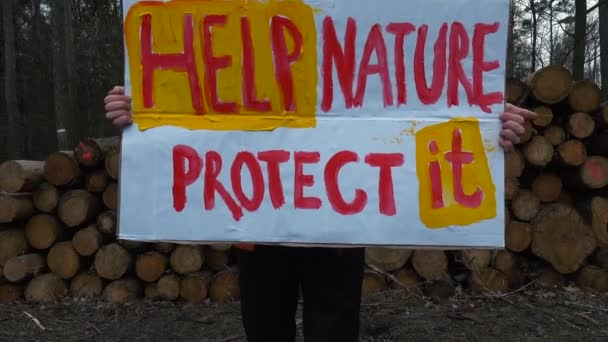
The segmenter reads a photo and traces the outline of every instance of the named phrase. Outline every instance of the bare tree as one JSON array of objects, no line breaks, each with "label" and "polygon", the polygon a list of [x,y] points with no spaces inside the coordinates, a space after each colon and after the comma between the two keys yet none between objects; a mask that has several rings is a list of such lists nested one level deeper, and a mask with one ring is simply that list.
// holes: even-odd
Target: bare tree
[{"label": "bare tree", "polygon": [[15,23],[13,13],[13,0],[1,0],[4,38],[4,64],[5,95],[6,107],[8,118],[8,139],[7,144],[9,158],[17,158],[21,156],[22,146],[20,141],[21,123],[21,118],[17,94],[16,50],[15,33]]},{"label": "bare tree", "polygon": [[574,47],[572,67],[572,72],[574,80],[581,80],[584,78],[585,64],[586,26],[587,9],[586,0],[575,0],[575,19],[574,42]]},{"label": "bare tree", "polygon": [[604,96],[604,100],[608,100],[608,4],[605,0],[598,8],[599,14],[600,47],[601,79],[601,84],[603,91]]}]

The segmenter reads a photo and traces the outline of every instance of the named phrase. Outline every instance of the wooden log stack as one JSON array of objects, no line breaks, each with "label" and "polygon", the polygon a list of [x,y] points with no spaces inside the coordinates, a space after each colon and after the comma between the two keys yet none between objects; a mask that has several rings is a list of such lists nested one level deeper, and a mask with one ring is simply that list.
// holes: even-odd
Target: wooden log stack
[{"label": "wooden log stack", "polygon": [[[514,150],[505,154],[506,250],[465,250],[457,251],[368,248],[362,291],[364,297],[389,289],[403,289],[433,298],[444,298],[453,295],[457,286],[473,291],[508,292],[534,281],[535,286],[546,287],[574,283],[582,287],[608,292],[608,107],[601,105],[599,88],[591,81],[573,82],[569,71],[559,66],[549,66],[538,71],[525,80],[508,79],[506,100],[539,113],[537,119],[526,125],[526,133]],[[238,275],[233,248],[229,245],[202,246],[118,241],[116,237],[119,182],[120,143],[117,138],[84,139],[71,151],[56,151],[43,161],[15,160],[0,163],[0,304],[22,299],[37,303],[55,302],[67,296],[92,298],[99,297],[113,303],[123,303],[141,298],[152,300],[225,303],[239,299]]]}]

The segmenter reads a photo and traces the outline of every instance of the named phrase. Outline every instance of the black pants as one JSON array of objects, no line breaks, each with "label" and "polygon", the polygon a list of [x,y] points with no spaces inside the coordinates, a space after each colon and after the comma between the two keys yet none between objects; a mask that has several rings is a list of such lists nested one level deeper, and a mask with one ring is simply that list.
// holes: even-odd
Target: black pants
[{"label": "black pants", "polygon": [[239,251],[239,269],[241,293],[241,307],[245,331],[249,342],[293,342],[296,335],[295,315],[299,296],[299,285],[302,289],[303,299],[303,316],[304,334],[306,342],[354,342],[358,340],[359,328],[359,314],[361,299],[361,289],[364,267],[364,250],[359,248],[334,249],[330,248],[304,248],[269,246],[257,246],[254,252]]}]

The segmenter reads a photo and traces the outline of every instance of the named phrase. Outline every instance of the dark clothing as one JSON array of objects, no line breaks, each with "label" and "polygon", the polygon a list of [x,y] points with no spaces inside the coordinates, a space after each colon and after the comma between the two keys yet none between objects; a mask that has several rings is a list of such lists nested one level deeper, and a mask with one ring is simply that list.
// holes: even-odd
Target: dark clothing
[{"label": "dark clothing", "polygon": [[241,294],[241,307],[245,331],[250,342],[289,342],[294,341],[296,334],[295,314],[299,297],[299,285],[302,289],[304,338],[308,342],[354,342],[358,340],[361,291],[364,267],[364,249],[360,248],[310,248],[267,246],[258,246],[252,252],[239,251],[239,270]]}]

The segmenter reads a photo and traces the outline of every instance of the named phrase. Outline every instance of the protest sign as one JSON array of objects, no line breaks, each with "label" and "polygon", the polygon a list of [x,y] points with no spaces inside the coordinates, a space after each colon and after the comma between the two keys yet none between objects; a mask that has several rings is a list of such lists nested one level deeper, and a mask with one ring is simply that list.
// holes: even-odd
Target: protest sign
[{"label": "protest sign", "polygon": [[500,114],[504,109],[505,63],[509,4],[507,0],[432,0],[416,1],[384,0],[146,1],[124,0],[124,25],[126,56],[125,85],[133,100],[134,124],[123,132],[119,221],[120,238],[151,241],[244,242],[279,244],[444,247],[504,247],[504,152],[499,148]]}]

